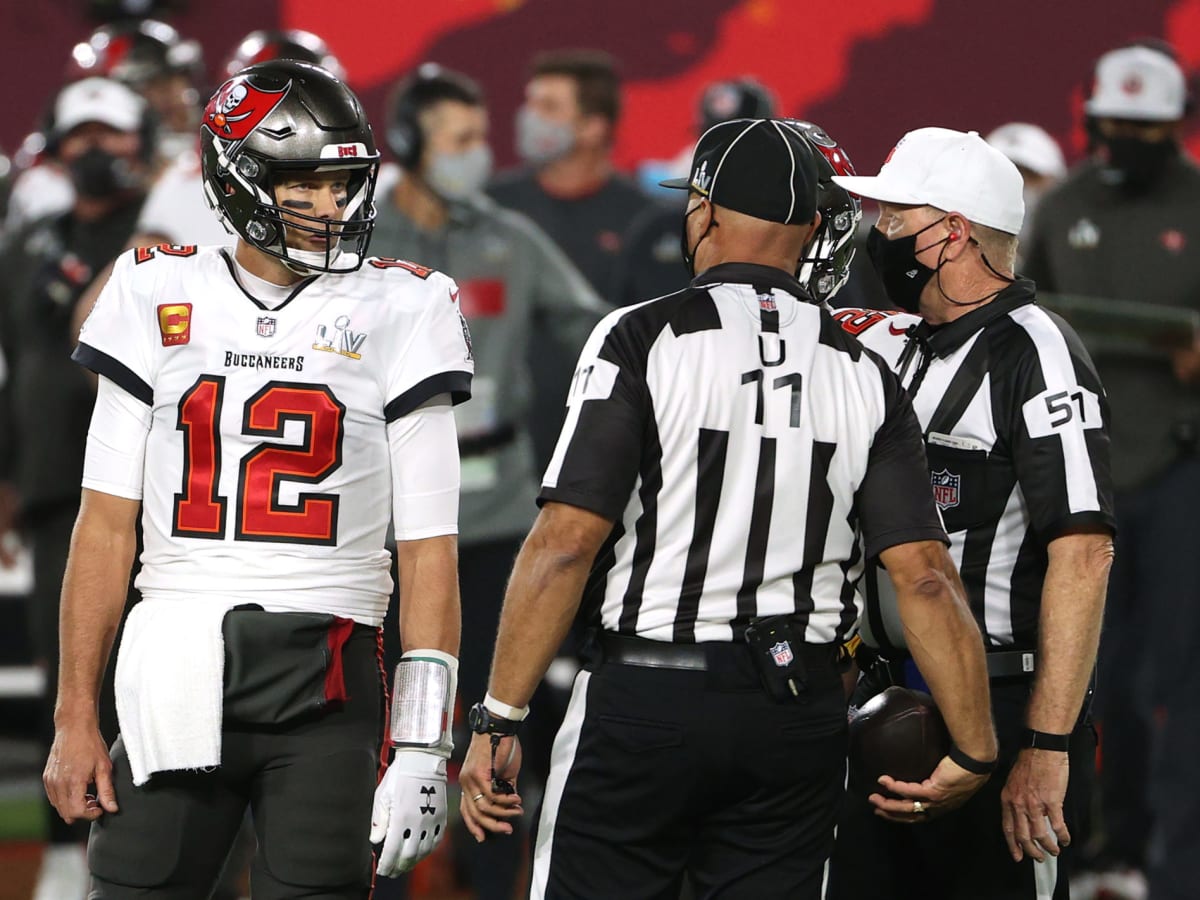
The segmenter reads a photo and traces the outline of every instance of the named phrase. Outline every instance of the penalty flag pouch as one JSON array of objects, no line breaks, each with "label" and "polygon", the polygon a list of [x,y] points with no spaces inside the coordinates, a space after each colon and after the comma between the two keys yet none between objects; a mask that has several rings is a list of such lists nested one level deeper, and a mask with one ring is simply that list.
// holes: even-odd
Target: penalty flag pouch
[{"label": "penalty flag pouch", "polygon": [[765,690],[777,702],[803,702],[807,689],[807,672],[802,656],[803,641],[797,639],[788,616],[779,615],[755,620],[745,629],[745,638]]}]

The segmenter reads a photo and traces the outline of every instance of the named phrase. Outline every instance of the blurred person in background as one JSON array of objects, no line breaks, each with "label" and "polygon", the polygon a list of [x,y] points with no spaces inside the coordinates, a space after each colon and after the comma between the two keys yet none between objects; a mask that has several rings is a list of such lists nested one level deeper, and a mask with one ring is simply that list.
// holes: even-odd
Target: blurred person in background
[{"label": "blurred person in background", "polygon": [[[1194,897],[1200,880],[1200,835],[1195,826],[1200,804],[1200,706],[1196,702],[1200,673],[1193,662],[1200,645],[1200,560],[1196,551],[1195,510],[1200,507],[1200,347],[1116,352],[1097,345],[1095,357],[1112,409],[1112,446],[1118,530],[1095,698],[1103,748],[1099,846],[1093,849],[1100,880],[1120,885],[1129,897],[1145,893],[1139,872],[1148,867],[1150,894],[1155,900]],[[1092,92],[1085,105],[1091,156],[1040,203],[1024,270],[1043,290],[1200,311],[1200,171],[1180,146],[1181,127],[1189,106],[1185,76],[1169,47],[1142,43],[1113,49],[1098,60]]]},{"label": "blurred person in background", "polygon": [[220,74],[224,78],[230,78],[249,65],[276,59],[293,59],[312,63],[325,69],[342,81],[346,81],[346,71],[339,59],[332,53],[324,40],[312,32],[296,29],[260,29],[248,33],[239,43],[224,63]]},{"label": "blurred person in background", "polygon": [[[199,44],[182,38],[173,27],[155,20],[133,20],[99,27],[89,37],[73,46],[66,68],[64,83],[95,77],[109,77],[124,84],[144,97],[157,121],[156,165],[165,165],[181,158],[196,162],[195,129],[199,120],[199,93],[196,86],[204,73]],[[14,180],[11,202],[5,218],[6,230],[14,230],[39,218],[69,210],[73,199],[72,181],[51,153],[46,152],[49,136],[41,126],[26,137],[16,161],[19,172]]]},{"label": "blurred person in background", "polygon": [[182,38],[176,29],[162,21],[145,19],[101,26],[72,49],[68,81],[84,77],[105,76],[121,82],[143,96],[158,119],[158,150],[163,160],[168,162],[181,156],[196,153],[196,130],[199,124],[201,98],[199,88],[204,72],[201,48],[196,41]]},{"label": "blurred person in background", "polygon": [[3,222],[5,233],[12,233],[39,219],[64,212],[70,208],[74,197],[70,176],[47,150],[47,135],[44,127],[39,127],[23,138],[12,158],[12,172]]},{"label": "blurred person in background", "polygon": [[[724,121],[737,118],[766,118],[776,115],[777,99],[771,90],[751,76],[712,82],[704,88],[698,103],[695,135],[697,139],[711,127]],[[672,206],[680,199],[668,189],[661,186],[661,181],[688,175],[694,141],[683,148],[671,159],[648,159],[637,166],[637,178],[639,185],[648,195],[670,201]]]},{"label": "blurred person in background", "polygon": [[984,137],[987,142],[998,149],[1017,166],[1024,183],[1023,198],[1025,206],[1025,218],[1019,238],[1017,262],[1017,270],[1021,269],[1023,262],[1022,246],[1028,244],[1036,211],[1043,197],[1066,177],[1067,169],[1061,148],[1058,143],[1048,132],[1036,125],[1022,122],[1012,122],[1000,126]]},{"label": "blurred person in background", "polygon": [[[535,58],[525,90],[525,101],[516,116],[516,149],[525,167],[498,176],[487,190],[501,206],[523,213],[552,238],[605,302],[613,302],[613,271],[631,222],[653,203],[630,178],[616,171],[611,155],[621,108],[621,84],[614,59],[601,51],[560,49]],[[531,358],[537,408],[563,408],[567,388],[577,356],[539,350]],[[535,424],[533,438],[539,472],[549,462],[558,435],[559,416]]]},{"label": "blurred person in background", "polygon": [[[155,141],[152,116],[140,95],[114,80],[96,77],[69,84],[56,98],[49,129],[50,153],[71,179],[75,197],[69,211],[36,221],[6,236],[0,255],[0,329],[11,374],[12,428],[0,433],[0,459],[8,458],[9,468],[0,478],[11,483],[16,506],[12,514],[34,547],[34,589],[30,599],[31,643],[38,663],[48,675],[40,737],[47,751],[53,738],[54,676],[58,662],[58,601],[73,524],[79,508],[78,490],[93,394],[86,376],[69,358],[74,336],[70,321],[77,298],[91,280],[122,249],[133,231],[153,165]],[[60,900],[83,895],[86,875],[80,844],[86,833],[51,815],[49,841],[37,900]]]},{"label": "blurred person in background", "polygon": [[[651,160],[639,167],[639,182],[644,186],[654,184],[653,190],[661,196],[661,202],[648,208],[631,223],[617,261],[611,300],[615,305],[623,306],[671,293],[687,285],[688,278],[680,246],[678,220],[686,198],[680,198],[675,191],[657,186],[660,181],[687,175],[693,148],[689,146],[670,161]],[[752,118],[769,118],[777,114],[774,95],[765,87],[750,77],[711,83],[702,93],[697,110],[697,139],[713,126],[729,119]]]},{"label": "blurred person in background", "polygon": [[607,297],[611,286],[612,266],[630,222],[651,202],[631,178],[617,172],[611,157],[620,110],[620,80],[613,59],[600,51],[568,50],[545,53],[534,60],[523,106],[516,112],[516,149],[525,167],[497,176],[488,191],[500,205],[523,213],[554,238],[600,296]]},{"label": "blurred person in background", "polygon": [[[487,110],[480,86],[464,75],[428,62],[398,85],[389,105],[388,144],[403,171],[389,195],[381,195],[371,249],[377,253],[407,260],[445,272],[458,283],[461,309],[471,329],[475,356],[474,396],[456,415],[462,464],[459,565],[463,612],[463,650],[458,680],[462,697],[481,696],[486,688],[493,639],[510,566],[532,521],[537,480],[530,431],[531,422],[529,356],[559,343],[562,355],[576,355],[606,307],[560,249],[526,217],[500,207],[483,192],[491,171]],[[482,900],[510,900],[518,877],[524,845],[516,836],[476,844],[464,832],[461,853],[473,888]],[[548,771],[550,746],[557,721],[547,703],[539,724],[545,739],[532,741],[527,754],[534,771]],[[557,427],[563,416],[558,406],[531,410]]]}]

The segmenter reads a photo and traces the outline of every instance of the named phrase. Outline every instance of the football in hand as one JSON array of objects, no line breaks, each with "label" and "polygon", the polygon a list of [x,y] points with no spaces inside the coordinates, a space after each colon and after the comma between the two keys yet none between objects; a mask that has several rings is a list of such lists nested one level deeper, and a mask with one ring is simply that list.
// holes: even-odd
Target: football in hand
[{"label": "football in hand", "polygon": [[899,781],[920,783],[930,776],[950,747],[950,738],[943,719],[931,697],[926,693],[892,685],[853,712],[849,725],[849,758],[853,781],[872,792],[879,791],[878,778],[886,774]]}]

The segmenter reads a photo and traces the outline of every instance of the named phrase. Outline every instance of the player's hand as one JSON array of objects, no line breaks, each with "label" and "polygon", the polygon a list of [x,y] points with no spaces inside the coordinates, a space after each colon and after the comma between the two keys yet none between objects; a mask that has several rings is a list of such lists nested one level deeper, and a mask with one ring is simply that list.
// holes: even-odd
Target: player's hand
[{"label": "player's hand", "polygon": [[[503,794],[492,790],[491,737],[485,734],[474,734],[459,776],[462,791],[460,811],[467,829],[478,842],[484,841],[488,833],[512,834],[513,826],[508,820],[518,818],[523,812],[519,793]],[[515,737],[506,737],[501,740],[496,753],[497,778],[509,781],[515,786],[522,759],[519,740]]]},{"label": "player's hand", "polygon": [[[71,824],[78,820],[94,821],[105,813],[116,813],[118,809],[112,778],[112,762],[107,748],[94,720],[86,723],[58,726],[43,775],[43,781],[48,799],[66,823]],[[96,795],[88,793],[89,784],[95,784]]]},{"label": "player's hand", "polygon": [[395,876],[411,869],[434,849],[446,830],[447,806],[446,760],[438,754],[414,750],[398,750],[375,792],[369,839],[372,844],[383,843],[378,858],[377,873],[384,876]]},{"label": "player's hand", "polygon": [[989,775],[978,775],[963,769],[946,755],[940,762],[930,777],[921,783],[900,782],[887,775],[879,777],[880,787],[904,799],[889,798],[881,794],[871,794],[868,799],[876,808],[876,814],[890,821],[908,824],[917,824],[959,807],[987,782]]},{"label": "player's hand", "polygon": [[1069,756],[1067,752],[1042,749],[1024,749],[1020,753],[1001,794],[1003,832],[1011,854],[1018,863],[1026,855],[1039,862],[1044,861],[1046,853],[1056,857],[1062,847],[1069,846],[1071,838],[1064,819],[1063,806],[1069,775]]}]

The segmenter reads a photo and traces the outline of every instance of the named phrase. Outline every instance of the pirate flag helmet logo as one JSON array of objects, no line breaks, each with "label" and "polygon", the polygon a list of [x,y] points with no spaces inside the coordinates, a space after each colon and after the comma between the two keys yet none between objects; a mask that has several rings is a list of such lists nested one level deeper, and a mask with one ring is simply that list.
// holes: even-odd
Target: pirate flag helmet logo
[{"label": "pirate flag helmet logo", "polygon": [[223,138],[236,141],[245,139],[283,99],[288,89],[269,91],[257,88],[244,76],[238,76],[224,84],[210,100],[205,110],[204,121],[211,130]]}]

